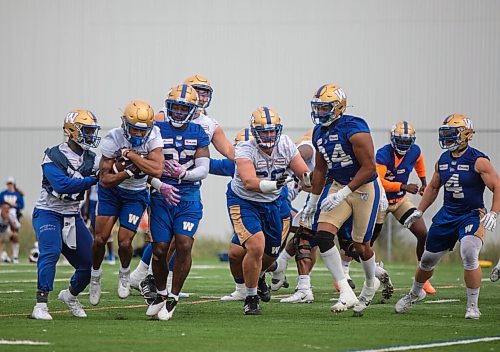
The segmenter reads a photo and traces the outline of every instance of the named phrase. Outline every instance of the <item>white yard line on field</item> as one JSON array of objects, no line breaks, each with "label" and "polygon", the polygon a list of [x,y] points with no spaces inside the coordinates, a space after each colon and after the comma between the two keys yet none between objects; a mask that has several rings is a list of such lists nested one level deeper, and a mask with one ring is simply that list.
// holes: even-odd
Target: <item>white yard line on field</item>
[{"label": "white yard line on field", "polygon": [[442,299],[440,300],[431,300],[423,302],[426,304],[441,303],[457,302],[460,302],[460,299]]},{"label": "white yard line on field", "polygon": [[[145,304],[137,304],[139,305],[117,306],[102,307],[92,308],[85,308],[85,312],[94,311],[103,311],[112,310],[127,309],[144,308],[149,307]],[[190,301],[186,302],[182,302],[181,305],[187,305],[214,302],[219,301],[212,299],[206,299],[204,300]],[[23,316],[27,317],[31,313],[15,313],[13,314],[0,314],[0,318],[10,317]],[[60,314],[69,313],[69,310],[59,310],[55,311],[50,311],[50,314]]]},{"label": "white yard line on field", "polygon": [[48,342],[37,341],[25,340],[5,340],[1,339],[0,341],[0,345],[50,345],[50,343]]},{"label": "white yard line on field", "polygon": [[[20,283],[35,283],[38,281],[35,279],[31,280],[12,280],[0,281],[0,284]],[[61,282],[70,280],[72,278],[58,278],[60,279],[55,279],[54,282]]]},{"label": "white yard line on field", "polygon": [[468,339],[441,342],[435,343],[421,344],[401,346],[386,347],[377,349],[358,350],[354,352],[384,352],[401,351],[405,351],[423,349],[440,347],[444,347],[458,345],[463,345],[484,342],[488,342],[500,340],[500,336],[491,336],[493,337],[488,337]]},{"label": "white yard line on field", "polygon": [[18,293],[22,293],[25,291],[19,290],[12,290],[8,291],[0,291],[0,294],[9,294]]}]

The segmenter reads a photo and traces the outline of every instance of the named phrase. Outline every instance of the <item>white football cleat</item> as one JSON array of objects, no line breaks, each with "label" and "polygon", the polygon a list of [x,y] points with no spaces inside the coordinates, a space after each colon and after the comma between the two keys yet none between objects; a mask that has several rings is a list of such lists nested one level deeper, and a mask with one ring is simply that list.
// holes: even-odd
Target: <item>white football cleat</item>
[{"label": "white football cleat", "polygon": [[223,296],[220,300],[223,301],[244,301],[246,297],[246,290],[245,288],[241,289],[237,287],[231,294]]},{"label": "white football cleat", "polygon": [[101,275],[97,276],[91,276],[89,292],[89,300],[92,305],[96,305],[99,304],[101,296]]},{"label": "white football cleat", "polygon": [[395,306],[395,312],[398,313],[405,313],[409,311],[413,305],[414,304],[422,300],[426,297],[426,292],[422,289],[418,295],[419,296],[415,296],[410,293],[409,293],[404,296],[399,300],[398,301]]},{"label": "white football cleat", "polygon": [[481,314],[478,307],[474,304],[466,308],[465,319],[472,319],[477,320],[480,318]]},{"label": "white football cleat", "polygon": [[282,287],[283,287],[286,281],[286,277],[284,271],[278,272],[274,271],[276,272],[271,272],[272,279],[271,282],[271,291],[277,291]]},{"label": "white football cleat", "polygon": [[145,279],[147,275],[147,271],[142,271],[137,268],[135,270],[131,272],[130,277],[130,287],[139,291],[140,291],[140,283]]},{"label": "white football cleat", "polygon": [[382,287],[382,295],[384,300],[389,300],[392,296],[394,292],[394,287],[391,281],[390,277],[388,273],[383,267],[383,263],[381,262],[377,264],[377,265],[375,273],[376,278],[379,280]]},{"label": "white football cleat", "polygon": [[175,310],[177,302],[173,297],[168,297],[166,301],[165,300],[165,304],[158,313],[157,315],[159,320],[165,321],[171,319]]},{"label": "white football cleat", "polygon": [[146,313],[146,315],[152,317],[156,316],[165,305],[167,297],[161,295],[157,295],[157,296],[153,302],[148,306]]},{"label": "white football cleat", "polygon": [[87,316],[82,306],[77,298],[71,295],[68,289],[60,291],[60,292],[58,296],[58,299],[64,303],[69,307],[71,312],[73,316],[81,318],[83,318],[87,317]]},{"label": "white football cleat", "polygon": [[368,307],[372,300],[376,292],[380,286],[380,280],[375,277],[374,281],[374,285],[371,287],[366,286],[366,281],[364,282],[361,293],[358,297],[358,302],[353,308],[353,312],[354,316],[361,316],[363,311]]},{"label": "white football cleat", "polygon": [[332,313],[340,313],[346,311],[346,310],[354,307],[358,302],[358,300],[353,290],[349,287],[349,289],[344,292],[341,292],[338,300],[336,304],[332,305],[330,309]]},{"label": "white football cleat", "polygon": [[129,271],[123,272],[119,271],[118,290],[117,290],[119,298],[123,299],[127,298],[130,294],[130,271],[128,270]]},{"label": "white football cleat", "polygon": [[293,294],[287,297],[280,300],[280,303],[310,303],[314,302],[314,298],[313,293],[311,289],[297,289]]},{"label": "white football cleat", "polygon": [[500,267],[499,269],[496,265],[492,270],[490,274],[490,280],[493,282],[495,282],[499,280],[500,276]]},{"label": "white football cleat", "polygon": [[31,318],[38,320],[52,320],[52,316],[49,314],[47,304],[45,303],[37,303],[34,307],[31,316]]}]

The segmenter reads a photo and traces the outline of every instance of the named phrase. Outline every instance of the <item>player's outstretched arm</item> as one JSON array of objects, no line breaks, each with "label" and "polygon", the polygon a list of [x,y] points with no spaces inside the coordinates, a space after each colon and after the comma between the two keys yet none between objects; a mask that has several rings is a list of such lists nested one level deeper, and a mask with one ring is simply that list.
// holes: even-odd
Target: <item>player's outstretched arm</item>
[{"label": "player's outstretched arm", "polygon": [[229,159],[234,161],[235,152],[234,147],[232,144],[227,138],[222,128],[221,127],[217,127],[214,132],[212,139],[212,142],[216,150],[220,153],[225,157]]},{"label": "player's outstretched arm", "polygon": [[429,206],[433,204],[439,193],[441,186],[441,181],[440,176],[438,170],[438,165],[436,162],[435,170],[430,182],[425,189],[424,193],[420,202],[417,209],[423,213],[427,210]]},{"label": "player's outstretched arm", "polygon": [[147,158],[142,157],[134,151],[132,150],[125,151],[122,155],[127,158],[131,161],[144,173],[150,176],[155,177],[161,177],[162,172],[163,168],[164,158],[162,151],[162,148],[156,148],[148,153]]},{"label": "player's outstretched arm", "polygon": [[374,154],[374,148],[372,139],[370,133],[355,133],[349,140],[352,145],[353,151],[360,165],[360,168],[351,181],[348,186],[351,191],[354,191],[364,184],[377,172]]},{"label": "player's outstretched arm", "polygon": [[126,179],[130,178],[129,174],[124,170],[115,174],[112,170],[115,159],[113,158],[107,158],[103,156],[100,161],[100,177],[101,185],[105,188],[112,188],[118,185]]}]

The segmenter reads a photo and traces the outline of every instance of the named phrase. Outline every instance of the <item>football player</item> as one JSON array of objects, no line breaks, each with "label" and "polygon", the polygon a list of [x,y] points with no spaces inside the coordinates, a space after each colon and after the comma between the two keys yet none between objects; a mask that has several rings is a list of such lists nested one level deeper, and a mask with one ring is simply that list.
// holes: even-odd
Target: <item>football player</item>
[{"label": "football player", "polygon": [[275,260],[281,248],[283,224],[281,217],[279,199],[281,188],[293,179],[285,173],[289,167],[300,180],[309,172],[295,145],[288,136],[281,134],[282,128],[281,119],[275,111],[266,107],[260,107],[251,116],[250,127],[255,139],[238,144],[235,149],[236,172],[227,191],[227,204],[232,223],[241,245],[245,248],[246,252],[242,263],[244,280],[246,288],[246,297],[244,305],[244,314],[249,315],[261,314],[257,289],[259,278],[262,274]]},{"label": "football player", "polygon": [[84,223],[79,210],[79,204],[88,188],[97,183],[98,159],[95,153],[88,149],[98,147],[100,139],[98,132],[100,128],[94,114],[87,110],[78,109],[72,111],[66,116],[63,129],[68,141],[45,150],[45,154],[42,164],[42,187],[41,194],[35,205],[32,217],[33,225],[39,244],[39,256],[37,264],[38,277],[37,282],[36,304],[32,312],[32,318],[42,320],[52,320],[47,305],[49,292],[53,290],[53,286],[57,261],[62,253],[76,270],[71,278],[69,287],[59,293],[58,298],[68,306],[73,316],[83,318],[86,314],[77,298],[78,294],[83,291],[90,281],[92,236]]},{"label": "football player", "polygon": [[[230,270],[236,285],[235,291],[225,296],[221,297],[221,301],[244,301],[246,297],[246,291],[243,273],[242,262],[245,255],[246,251],[239,241],[238,236],[234,232],[230,245],[229,254]],[[235,172],[236,167],[234,161],[227,159],[211,159],[209,173],[216,175],[233,177]],[[290,208],[287,200],[288,196],[288,188],[282,187],[280,195],[280,215],[283,221],[282,242],[286,239],[290,225]],[[269,288],[265,281],[265,271],[260,272],[257,292],[261,300],[268,302],[272,296]],[[239,143],[255,139],[254,138],[249,128],[244,128],[237,133],[234,142],[235,147]]]},{"label": "football player", "polygon": [[[419,146],[415,143],[416,135],[415,130],[409,122],[405,121],[401,121],[392,126],[390,134],[390,143],[380,148],[376,154],[377,171],[385,191],[389,204],[387,211],[378,214],[371,243],[373,247],[373,244],[380,234],[386,215],[390,213],[402,224],[417,209],[406,194],[409,193],[422,195],[427,185],[424,160]],[[419,262],[424,250],[425,241],[427,234],[427,229],[423,219],[418,219],[409,229],[415,236],[417,240],[416,253]],[[414,168],[421,182],[421,187],[413,183],[408,183],[409,177]],[[423,288],[427,293],[432,294],[437,293],[428,280]]]},{"label": "football player", "polygon": [[[190,85],[196,90],[198,97],[197,109],[193,116],[191,122],[201,125],[207,134],[210,141],[219,153],[232,160],[234,159],[234,148],[228,140],[222,128],[216,120],[207,115],[207,110],[212,99],[213,88],[207,78],[201,75],[194,75],[187,78],[184,83]],[[148,273],[151,274],[151,269],[150,265],[152,253],[152,245],[147,245],[137,267],[131,274],[131,284],[134,288],[148,291],[155,292],[154,286],[140,285],[140,282],[145,278]],[[165,107],[157,113],[155,117],[156,121],[166,121],[167,108]],[[172,270],[174,259],[173,260],[174,252],[172,251],[169,255],[169,270]],[[170,290],[172,281],[172,277],[170,274],[167,279],[167,284]],[[188,296],[181,291],[180,298]],[[175,247],[172,242],[171,248]],[[153,282],[151,279],[149,283]]]},{"label": "football player", "polygon": [[8,177],[6,183],[7,188],[4,191],[0,192],[0,204],[8,204],[9,206],[10,217],[12,218],[14,222],[17,226],[16,228],[11,228],[10,240],[11,244],[12,258],[12,264],[18,264],[19,262],[18,258],[19,252],[19,238],[18,234],[20,229],[20,225],[21,211],[24,207],[24,196],[23,192],[18,189],[16,185],[15,179],[12,177]]},{"label": "football player", "polygon": [[[176,206],[165,201],[157,192],[153,192],[151,200],[150,227],[153,247],[152,268],[155,285],[157,289],[157,297],[149,306],[146,313],[149,316],[157,316],[159,320],[170,320],[176,307],[182,287],[189,273],[192,262],[191,250],[194,242],[194,237],[203,214],[200,192],[201,181],[208,175],[210,159],[209,146],[210,142],[208,137],[201,125],[190,122],[197,108],[198,97],[195,89],[187,84],[181,84],[171,89],[165,103],[166,107],[165,122],[156,122],[163,140],[163,151],[165,159],[165,164],[161,180],[168,186],[177,187],[181,200]],[[174,236],[176,255],[173,271],[172,289],[168,293],[167,284],[168,267],[167,262],[167,255]]]},{"label": "football player", "polygon": [[[101,144],[102,155],[100,168],[101,172],[98,190],[98,200],[95,237],[92,248],[92,274],[89,297],[91,304],[95,305],[99,303],[101,295],[101,281],[102,273],[101,266],[105,252],[105,247],[115,223],[119,218],[118,244],[119,248],[118,252],[121,264],[118,283],[118,296],[123,299],[129,296],[130,290],[130,262],[133,254],[132,241],[136,233],[143,213],[149,202],[149,191],[147,187],[148,176],[155,177],[161,176],[164,161],[162,153],[163,142],[158,129],[153,126],[154,111],[145,100],[134,100],[125,107],[122,118],[122,126],[109,131]],[[115,172],[117,160],[125,160],[127,166],[121,171]]]},{"label": "football player", "polygon": [[[309,227],[313,224],[318,202],[323,192],[329,193],[321,203],[321,210],[318,220],[318,228],[315,236],[322,258],[333,277],[338,283],[340,290],[340,297],[337,303],[331,307],[332,312],[341,312],[353,307],[355,315],[360,315],[367,308],[380,284],[379,280],[375,277],[375,254],[370,244],[381,195],[381,187],[377,179],[373,143],[367,123],[361,118],[344,114],[346,107],[346,94],[341,87],[331,84],[325,84],[316,91],[311,102],[312,109],[311,116],[315,125],[313,133],[313,143],[317,152],[312,182],[312,190],[309,201],[303,212],[302,220]],[[359,255],[365,274],[365,280],[360,296],[356,298],[343,273],[339,251],[335,246],[334,237],[340,228],[351,215],[353,220],[352,237],[355,250]]]},{"label": "football player", "polygon": [[[467,294],[466,319],[479,319],[481,314],[478,305],[478,299],[482,275],[478,257],[485,237],[485,230],[493,231],[497,221],[497,215],[500,210],[500,178],[487,156],[469,145],[474,133],[472,121],[461,113],[447,116],[439,130],[439,141],[441,148],[446,150],[440,157],[435,165],[435,171],[431,180],[425,191],[416,211],[406,219],[404,226],[408,228],[414,224],[437,198],[440,188],[444,185],[444,199],[443,206],[433,218],[431,227],[428,232],[424,252],[417,268],[411,291],[396,303],[395,308],[396,313],[406,313],[413,304],[425,298],[426,293],[423,289],[425,282],[432,277],[433,271],[440,259],[455,246],[457,239],[460,243],[460,252],[464,269],[464,278]],[[486,186],[494,193],[491,209],[487,212],[484,206],[483,195]]]}]

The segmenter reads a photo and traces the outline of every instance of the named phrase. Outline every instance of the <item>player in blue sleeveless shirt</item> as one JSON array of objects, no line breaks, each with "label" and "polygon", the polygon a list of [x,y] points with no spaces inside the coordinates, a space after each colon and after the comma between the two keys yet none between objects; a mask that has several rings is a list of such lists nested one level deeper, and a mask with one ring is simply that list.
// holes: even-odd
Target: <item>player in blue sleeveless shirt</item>
[{"label": "player in blue sleeveless shirt", "polygon": [[[444,199],[443,206],[433,218],[427,237],[424,253],[416,272],[411,291],[397,302],[394,310],[398,313],[407,312],[413,304],[425,298],[423,287],[425,281],[432,277],[433,271],[439,260],[459,242],[464,271],[464,278],[467,289],[467,303],[465,319],[479,319],[481,314],[478,307],[479,291],[482,275],[478,257],[485,237],[485,230],[493,231],[497,221],[497,214],[500,210],[500,178],[486,155],[469,145],[474,132],[471,120],[460,114],[452,114],[445,119],[439,130],[439,140],[441,148],[446,149],[436,164],[434,174],[425,191],[417,210],[403,224],[408,227],[421,217],[438,196],[440,188],[444,185]],[[494,193],[491,209],[488,213],[484,206],[483,195],[486,186]]]}]

